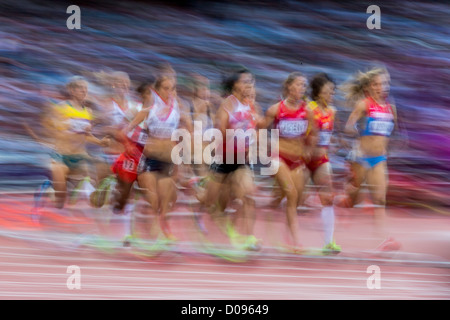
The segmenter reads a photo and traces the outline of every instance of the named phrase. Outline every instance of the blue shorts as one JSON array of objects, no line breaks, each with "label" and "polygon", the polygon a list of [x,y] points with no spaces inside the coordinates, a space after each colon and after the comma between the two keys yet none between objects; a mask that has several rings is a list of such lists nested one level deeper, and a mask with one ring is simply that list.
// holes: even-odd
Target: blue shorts
[{"label": "blue shorts", "polygon": [[383,156],[371,157],[361,157],[357,159],[356,158],[356,162],[362,165],[366,168],[371,169],[369,168],[373,168],[379,163],[385,161],[387,161],[387,156],[385,155],[381,155]]}]

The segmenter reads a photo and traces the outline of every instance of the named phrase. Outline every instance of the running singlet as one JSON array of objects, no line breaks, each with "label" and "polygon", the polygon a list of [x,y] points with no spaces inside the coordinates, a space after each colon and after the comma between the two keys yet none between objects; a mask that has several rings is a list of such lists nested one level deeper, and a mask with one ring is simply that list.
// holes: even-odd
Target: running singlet
[{"label": "running singlet", "polygon": [[296,138],[304,136],[307,132],[308,127],[308,123],[306,106],[306,102],[303,101],[299,108],[296,110],[289,110],[286,106],[284,100],[280,102],[279,109],[278,113],[274,120],[274,128],[279,130],[279,137],[284,138]]},{"label": "running singlet", "polygon": [[[235,97],[232,95],[230,96],[233,106],[233,111],[231,112],[227,110],[229,117],[227,129],[238,130],[234,132],[235,136],[238,141],[245,141],[245,150],[241,149],[239,144],[234,143],[234,148],[235,152],[242,152],[247,151],[249,146],[255,142],[253,135],[248,136],[250,139],[246,139],[247,134],[246,133],[247,130],[256,128],[256,121],[254,108],[250,105],[246,105],[242,103]],[[226,139],[224,139],[224,152],[226,149]]]},{"label": "running singlet", "polygon": [[389,137],[391,134],[394,127],[394,117],[392,109],[390,105],[386,100],[385,106],[381,106],[370,97],[365,100],[367,107],[367,113],[365,123],[365,129],[361,132],[361,136],[370,136],[372,135],[385,136]]},{"label": "running singlet", "polygon": [[114,125],[120,125],[132,121],[136,114],[141,110],[142,106],[142,104],[127,99],[126,102],[126,110],[123,110],[119,105],[113,98],[111,101],[113,108],[111,116],[112,117],[112,121]]},{"label": "running singlet", "polygon": [[[142,108],[142,104],[127,99],[127,110],[122,110],[116,101],[112,100],[113,107],[112,118],[114,125],[124,125],[132,121],[135,116]],[[145,145],[148,137],[147,134],[143,128],[143,124],[139,124],[139,125],[135,127],[132,131],[128,132],[127,137],[131,141],[140,145]]]},{"label": "running singlet", "polygon": [[313,113],[314,121],[318,128],[319,132],[319,138],[317,146],[322,147],[328,147],[330,143],[334,122],[334,108],[329,106],[325,112],[321,111],[321,110],[315,101],[311,101],[308,106]]},{"label": "running singlet", "polygon": [[[154,99],[154,103],[145,121],[145,126],[147,129],[149,136],[165,139],[170,139],[172,135],[172,132],[178,128],[180,120],[180,112],[177,100],[172,98],[167,105],[155,91],[151,91]],[[169,110],[166,114],[161,116],[160,114],[162,109],[167,108],[168,104],[170,106]]]},{"label": "running singlet", "polygon": [[86,108],[84,108],[81,110],[75,108],[67,101],[57,105],[57,109],[60,114],[63,118],[62,123],[64,129],[70,132],[80,134],[84,134],[91,129],[91,122],[93,119],[92,113]]}]

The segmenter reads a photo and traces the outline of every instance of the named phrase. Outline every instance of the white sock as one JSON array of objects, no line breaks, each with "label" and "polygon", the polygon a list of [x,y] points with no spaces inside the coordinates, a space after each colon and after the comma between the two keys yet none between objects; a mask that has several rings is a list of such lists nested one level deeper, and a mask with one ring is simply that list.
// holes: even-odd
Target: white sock
[{"label": "white sock", "polygon": [[135,208],[135,204],[133,203],[127,203],[124,208],[124,214],[128,216],[131,216],[132,215]]},{"label": "white sock", "polygon": [[82,190],[79,191],[83,191],[81,192],[85,193],[87,199],[89,200],[90,196],[96,189],[94,188],[90,182],[86,181],[85,181],[83,185]]},{"label": "white sock", "polygon": [[130,235],[131,233],[131,218],[133,218],[129,215],[123,215],[119,221],[116,222],[120,223],[120,225],[117,232],[117,236],[119,240],[123,240],[125,237]]},{"label": "white sock", "polygon": [[334,211],[334,207],[332,206],[326,206],[322,208],[321,215],[324,230],[324,234],[325,246],[333,241],[334,228],[335,218]]}]

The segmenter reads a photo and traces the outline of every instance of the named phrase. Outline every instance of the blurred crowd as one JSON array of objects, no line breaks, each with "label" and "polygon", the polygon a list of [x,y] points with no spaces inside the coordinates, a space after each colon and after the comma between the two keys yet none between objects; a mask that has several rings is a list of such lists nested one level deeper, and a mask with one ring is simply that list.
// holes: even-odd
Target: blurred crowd
[{"label": "blurred crowd", "polygon": [[[400,132],[393,140],[389,153],[390,188],[388,194],[388,203],[422,203],[434,205],[448,205],[450,152],[449,145],[449,93],[448,24],[449,6],[437,3],[415,2],[388,3],[381,6],[381,30],[368,30],[366,7],[357,4],[284,2],[279,4],[266,2],[248,4],[244,2],[203,4],[194,2],[184,6],[172,6],[139,2],[81,4],[81,30],[67,30],[67,5],[26,1],[20,3],[8,0],[0,3],[0,180],[2,189],[37,187],[47,175],[48,151],[29,137],[22,124],[26,124],[39,134],[43,130],[38,121],[46,101],[64,99],[64,87],[70,77],[80,74],[91,81],[90,94],[101,93],[97,75],[101,72],[122,71],[129,75],[134,89],[141,82],[151,79],[158,65],[167,61],[177,72],[177,90],[181,98],[189,98],[192,74],[200,74],[209,79],[212,91],[217,91],[225,73],[232,67],[246,66],[256,77],[256,99],[264,111],[279,99],[280,85],[290,72],[299,71],[309,76],[322,71],[330,74],[338,85],[349,79],[356,71],[380,62],[389,70],[391,77],[391,94],[398,109]],[[351,110],[345,103],[343,95],[337,89],[335,103],[338,110],[336,132],[340,131]],[[345,148],[337,146],[335,154],[331,154],[334,175],[346,175]]]}]

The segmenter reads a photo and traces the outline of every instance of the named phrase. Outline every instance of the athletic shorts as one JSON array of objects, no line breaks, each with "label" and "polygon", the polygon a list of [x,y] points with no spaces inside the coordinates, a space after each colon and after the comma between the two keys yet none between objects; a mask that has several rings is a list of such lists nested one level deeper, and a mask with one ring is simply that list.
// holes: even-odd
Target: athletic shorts
[{"label": "athletic shorts", "polygon": [[133,183],[137,178],[137,173],[138,165],[141,157],[132,156],[125,152],[120,155],[111,167],[112,172],[113,172],[117,175],[119,179],[128,183]]},{"label": "athletic shorts", "polygon": [[224,174],[228,174],[233,172],[241,168],[246,166],[243,164],[222,164],[212,163],[210,167],[210,170],[217,173]]},{"label": "athletic shorts", "polygon": [[279,159],[287,165],[290,170],[293,170],[304,164],[303,160],[301,158],[294,160],[292,160],[280,154],[279,157]]},{"label": "athletic shorts", "polygon": [[383,156],[369,157],[361,157],[356,159],[356,162],[364,166],[365,168],[369,169],[373,168],[379,163],[385,161],[387,161],[387,156],[385,155],[381,155]]},{"label": "athletic shorts", "polygon": [[326,163],[329,162],[329,158],[328,155],[323,155],[323,156],[316,158],[312,158],[310,161],[306,162],[305,163],[306,167],[308,168],[311,173],[314,173],[321,165]]},{"label": "athletic shorts", "polygon": [[169,163],[154,159],[147,158],[143,158],[141,162],[138,172],[140,173],[147,172],[158,172],[165,175],[170,176],[172,172],[174,164],[173,163]]},{"label": "athletic shorts", "polygon": [[60,154],[56,152],[52,152],[51,155],[52,159],[56,160],[58,162],[62,163],[68,167],[70,169],[75,169],[79,167],[83,162],[88,160],[86,155],[81,154],[63,155]]}]

